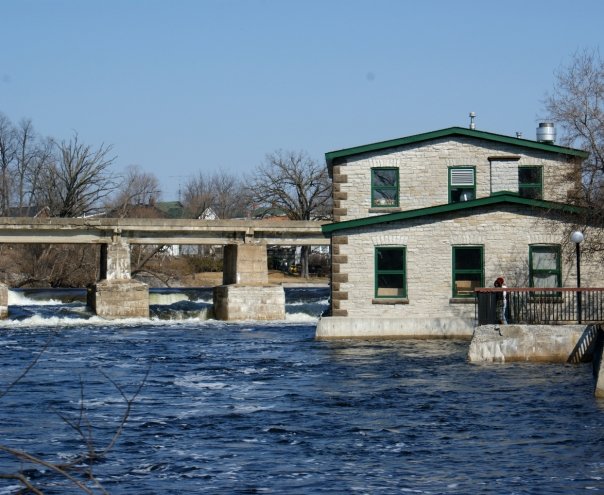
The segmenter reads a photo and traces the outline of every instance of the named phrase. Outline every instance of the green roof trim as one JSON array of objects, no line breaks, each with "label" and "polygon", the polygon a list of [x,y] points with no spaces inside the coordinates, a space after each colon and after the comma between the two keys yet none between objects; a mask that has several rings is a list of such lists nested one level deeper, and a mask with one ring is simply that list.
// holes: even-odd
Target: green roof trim
[{"label": "green roof trim", "polygon": [[370,144],[334,151],[328,152],[324,155],[328,166],[330,169],[334,160],[364,153],[377,151],[451,136],[462,136],[469,137],[534,149],[579,157],[584,159],[588,157],[589,153],[582,150],[551,144],[536,141],[459,127],[452,127],[444,129]]},{"label": "green roof trim", "polygon": [[356,219],[323,225],[321,230],[325,233],[330,233],[338,231],[418,218],[460,211],[469,210],[486,206],[505,204],[513,204],[538,208],[548,210],[553,210],[562,211],[568,213],[579,213],[585,210],[582,208],[562,203],[524,198],[510,192],[501,192],[488,197],[476,199],[468,201],[435,206]]}]

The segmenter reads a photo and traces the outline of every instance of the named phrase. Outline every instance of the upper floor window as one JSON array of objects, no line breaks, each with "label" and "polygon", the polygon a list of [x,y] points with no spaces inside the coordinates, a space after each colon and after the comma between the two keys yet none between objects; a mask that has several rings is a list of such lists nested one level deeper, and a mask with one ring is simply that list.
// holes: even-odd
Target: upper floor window
[{"label": "upper floor window", "polygon": [[398,168],[371,168],[371,207],[395,207],[399,205],[399,172]]},{"label": "upper floor window", "polygon": [[453,297],[474,297],[474,290],[475,288],[484,286],[483,255],[483,246],[453,246]]},{"label": "upper floor window", "polygon": [[449,170],[449,203],[453,203],[472,200],[476,198],[475,167],[451,167]]},{"label": "upper floor window", "polygon": [[407,297],[406,277],[406,249],[403,247],[377,247],[375,251],[375,297],[380,298],[403,298]]},{"label": "upper floor window", "polygon": [[519,195],[522,197],[533,199],[543,199],[543,187],[542,166],[519,166],[518,173]]},{"label": "upper floor window", "polygon": [[529,279],[530,287],[544,288],[555,287],[561,287],[561,250],[559,245],[531,245],[529,248]]}]

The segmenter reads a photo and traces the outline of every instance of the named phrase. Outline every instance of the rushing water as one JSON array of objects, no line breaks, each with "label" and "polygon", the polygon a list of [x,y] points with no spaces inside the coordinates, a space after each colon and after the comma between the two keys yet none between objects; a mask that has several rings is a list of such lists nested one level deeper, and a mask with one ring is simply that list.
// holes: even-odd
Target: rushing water
[{"label": "rushing water", "polygon": [[[107,457],[94,466],[94,474],[110,494],[250,494],[257,493],[318,494],[480,493],[497,494],[580,493],[604,491],[604,404],[593,399],[593,380],[590,365],[504,364],[473,365],[466,362],[467,341],[315,341],[315,321],[328,302],[324,288],[287,291],[287,321],[266,324],[205,321],[210,293],[156,293],[152,320],[108,322],[89,315],[82,304],[82,293],[11,293],[12,320],[0,323],[0,381],[5,389],[45,349],[31,370],[0,399],[0,442],[55,461],[67,459],[86,448],[84,442],[65,420],[76,422],[82,410],[98,449],[107,444],[118,426],[126,404],[114,381],[128,398],[149,373],[119,440]],[[48,493],[75,493],[70,485],[37,469],[27,474]],[[2,453],[0,471],[5,474],[24,467]],[[0,479],[0,494],[16,493],[18,486],[14,481]]]}]

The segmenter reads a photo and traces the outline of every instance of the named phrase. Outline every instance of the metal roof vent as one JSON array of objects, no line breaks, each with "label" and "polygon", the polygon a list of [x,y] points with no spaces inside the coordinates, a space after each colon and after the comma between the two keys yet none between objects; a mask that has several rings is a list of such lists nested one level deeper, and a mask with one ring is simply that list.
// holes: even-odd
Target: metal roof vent
[{"label": "metal roof vent", "polygon": [[553,123],[545,122],[541,122],[536,130],[536,138],[538,142],[550,144],[554,144],[556,137],[556,131]]},{"label": "metal roof vent", "polygon": [[476,118],[476,114],[475,112],[471,112],[469,113],[470,121],[469,129],[474,130],[475,130],[476,126],[474,119]]}]

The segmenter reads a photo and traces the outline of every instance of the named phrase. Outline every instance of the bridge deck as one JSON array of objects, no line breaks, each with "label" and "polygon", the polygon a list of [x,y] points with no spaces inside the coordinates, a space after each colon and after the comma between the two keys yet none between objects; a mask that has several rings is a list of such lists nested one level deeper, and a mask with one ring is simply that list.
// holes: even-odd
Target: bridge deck
[{"label": "bridge deck", "polygon": [[237,220],[210,220],[111,218],[30,218],[0,217],[0,243],[95,243],[102,244],[111,243],[116,235],[131,244],[205,244],[218,245],[248,243],[258,243],[276,245],[329,245],[329,239],[323,233],[320,226],[327,222],[303,221]]}]

